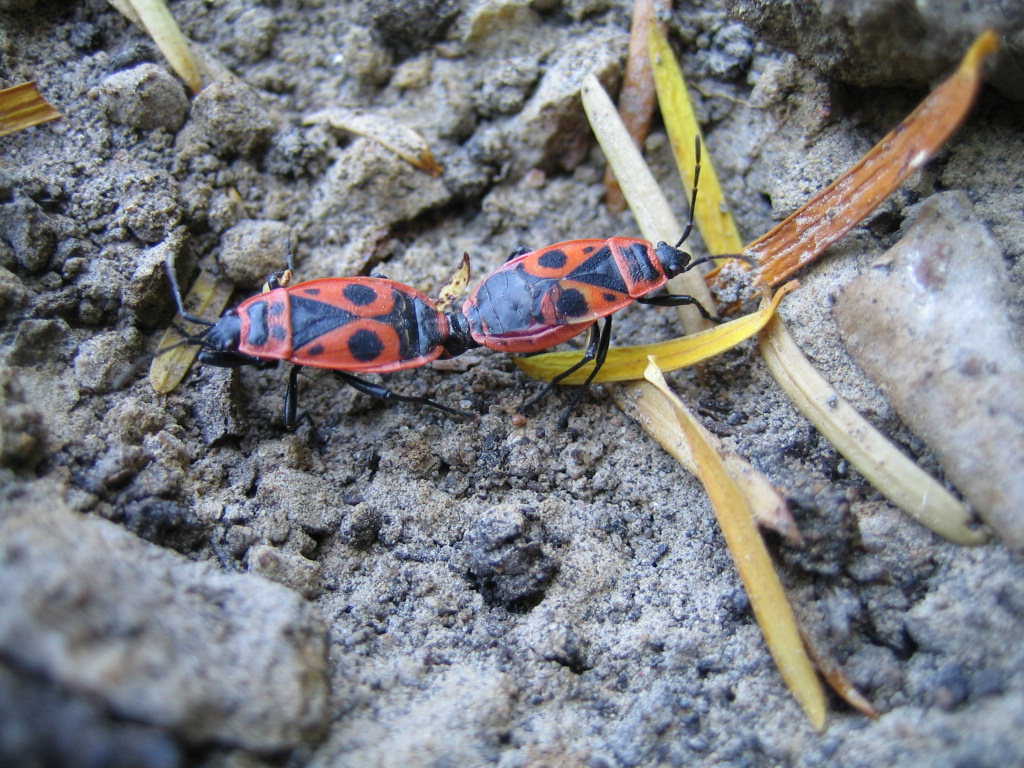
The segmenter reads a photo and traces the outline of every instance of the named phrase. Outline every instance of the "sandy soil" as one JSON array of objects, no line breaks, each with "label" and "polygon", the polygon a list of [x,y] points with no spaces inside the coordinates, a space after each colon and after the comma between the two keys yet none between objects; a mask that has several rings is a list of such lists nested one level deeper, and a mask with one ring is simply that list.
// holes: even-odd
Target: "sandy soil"
[{"label": "sandy soil", "polygon": [[[616,89],[626,50],[630,8],[620,1],[413,0],[391,3],[176,1],[169,6],[207,64],[226,79],[190,98],[149,40],[104,3],[0,2],[1,84],[35,79],[65,118],[0,140],[0,483],[0,752],[10,765],[609,766],[662,765],[1013,766],[1024,752],[1024,564],[999,541],[972,549],[945,542],[884,501],[783,397],[751,343],[671,382],[711,429],[784,491],[808,542],[802,550],[767,535],[794,602],[883,716],[872,722],[833,699],[826,730],[815,732],[779,679],[703,490],[599,389],[586,397],[563,432],[555,424],[571,392],[555,393],[519,428],[510,418],[537,386],[500,353],[466,354],[459,370],[426,369],[386,376],[387,386],[480,413],[476,423],[405,404],[383,404],[308,368],[301,378],[301,404],[316,421],[320,446],[306,424],[291,435],[281,427],[286,370],[196,368],[172,395],[155,394],[142,371],[120,380],[155,344],[174,312],[162,262],[172,255],[187,286],[201,262],[247,297],[292,247],[301,279],[378,271],[432,294],[468,250],[478,279],[519,246],[637,232],[631,217],[603,208],[602,163],[578,106],[579,79],[590,71]],[[879,50],[917,50],[928,65],[879,67],[856,33],[835,41],[822,26],[745,29],[717,3],[680,6],[670,23],[713,155],[744,234],[753,240],[823,187],[904,117],[967,47],[951,6],[920,24],[945,45],[915,47],[901,8],[868,2]],[[973,311],[1006,318],[1021,342],[1024,143],[1017,104],[987,88],[969,122],[942,153],[807,273],[782,312],[805,351],[847,399],[926,469],[943,478],[935,451],[901,422],[885,395],[848,357],[832,314],[832,298],[895,242],[916,205],[937,191],[962,189],[1003,252],[1010,287]],[[302,119],[330,108],[356,109],[418,130],[445,169],[438,179],[416,170],[378,143]],[[616,320],[619,344],[674,336],[673,311],[634,307]],[[656,127],[646,151],[676,210],[686,207],[663,133]],[[1000,434],[1002,451],[1024,453],[1019,434]],[[799,46],[804,61],[766,41]],[[965,284],[955,301],[981,302]],[[758,3],[732,3],[748,19]]]}]

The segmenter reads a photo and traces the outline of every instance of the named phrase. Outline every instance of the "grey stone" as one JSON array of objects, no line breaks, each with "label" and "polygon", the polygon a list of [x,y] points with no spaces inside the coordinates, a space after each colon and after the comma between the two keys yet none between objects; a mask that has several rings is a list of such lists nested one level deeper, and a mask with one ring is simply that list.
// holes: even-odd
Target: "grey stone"
[{"label": "grey stone", "polygon": [[268,144],[274,130],[274,125],[263,102],[253,88],[237,80],[215,82],[205,88],[195,99],[192,110],[192,118],[198,135],[221,154],[238,154],[246,156],[256,153]]},{"label": "grey stone", "polygon": [[189,744],[230,744],[263,753],[289,749],[318,736],[326,722],[325,637],[320,613],[288,590],[256,577],[227,574],[207,564],[192,562],[144,542],[105,520],[69,513],[44,485],[39,493],[7,500],[0,519],[0,576],[5,586],[0,595],[0,647],[5,657],[25,669],[47,676],[70,690],[93,697],[119,716],[172,731]]},{"label": "grey stone", "polygon": [[222,245],[218,260],[229,280],[243,287],[252,288],[260,286],[270,274],[285,269],[289,263],[290,228],[281,222],[261,220],[244,220],[225,232],[222,238]]},{"label": "grey stone", "polygon": [[182,84],[163,68],[152,63],[144,63],[130,69],[110,75],[103,81],[103,90],[107,112],[113,121],[144,131],[160,128],[174,133],[183,125],[189,110],[189,102]]},{"label": "grey stone", "polygon": [[980,515],[1012,548],[1024,553],[1024,388],[1024,354],[1016,343],[1006,304],[1009,288],[1000,247],[976,217],[964,193],[942,193],[924,203],[903,238],[864,274],[849,284],[836,298],[835,317],[850,355],[886,392],[903,421],[930,446],[950,479]]}]

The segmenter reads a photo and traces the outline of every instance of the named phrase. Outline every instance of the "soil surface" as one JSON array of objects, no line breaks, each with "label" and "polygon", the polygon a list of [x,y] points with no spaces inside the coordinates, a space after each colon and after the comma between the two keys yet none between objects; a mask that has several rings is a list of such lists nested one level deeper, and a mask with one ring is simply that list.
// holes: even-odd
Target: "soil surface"
[{"label": "soil surface", "polygon": [[[0,757],[3,765],[302,766],[1014,766],[1024,751],[1024,562],[999,539],[971,549],[945,542],[887,503],[786,400],[750,342],[695,371],[674,372],[669,381],[713,433],[766,474],[786,495],[806,540],[803,549],[766,535],[798,612],[882,714],[873,722],[832,698],[825,730],[812,729],[772,663],[703,489],[596,387],[558,430],[571,390],[554,392],[518,427],[511,417],[537,388],[506,355],[476,350],[446,365],[370,378],[395,390],[479,414],[479,422],[359,394],[325,371],[302,369],[299,406],[312,417],[292,434],[282,427],[286,369],[195,367],[173,394],[156,394],[141,367],[174,314],[163,263],[171,257],[186,288],[202,266],[245,299],[292,253],[300,279],[379,272],[433,295],[468,251],[477,282],[518,247],[637,233],[631,216],[604,208],[603,161],[581,114],[578,85],[590,71],[615,93],[624,65],[632,6],[616,0],[409,0],[390,2],[175,0],[168,5],[204,62],[206,89],[189,95],[150,40],[104,2],[0,1],[0,86],[33,79],[65,117],[0,140]],[[743,234],[752,241],[828,184],[908,114],[989,23],[1020,39],[1022,19],[956,3],[867,2],[779,3],[680,3],[668,22],[713,157]],[[949,454],[986,464],[985,450],[1024,454],[1019,430],[976,445],[927,445],[848,355],[832,313],[833,298],[899,240],[922,201],[947,189],[994,237],[1008,277],[981,297],[967,282],[941,303],[955,316],[1006,318],[1012,356],[1024,337],[1024,145],[1012,49],[964,127],[939,155],[808,271],[781,311],[805,352],[840,392],[902,449],[940,479]],[[326,109],[364,115],[374,136],[403,125],[420,133],[445,171],[435,178],[373,139],[304,119]],[[673,310],[634,307],[617,315],[614,342],[622,345],[676,336]],[[681,218],[687,206],[662,129],[656,125],[645,152]],[[856,344],[887,346],[885,329]]]}]

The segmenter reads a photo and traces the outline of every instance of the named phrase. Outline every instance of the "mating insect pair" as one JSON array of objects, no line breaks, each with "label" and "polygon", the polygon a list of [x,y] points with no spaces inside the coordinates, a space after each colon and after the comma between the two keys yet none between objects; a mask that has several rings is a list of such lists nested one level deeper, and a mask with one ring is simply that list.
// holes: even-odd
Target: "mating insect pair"
[{"label": "mating insect pair", "polygon": [[360,378],[355,374],[385,373],[422,366],[438,359],[453,357],[479,346],[510,353],[540,352],[590,330],[590,342],[582,358],[522,405],[522,411],[531,407],[566,377],[594,359],[594,368],[575,395],[559,423],[564,428],[574,407],[605,361],[610,342],[611,314],[634,302],[663,306],[694,305],[706,319],[711,315],[689,295],[646,296],[675,276],[703,263],[679,249],[692,230],[699,168],[697,164],[688,223],[676,246],[621,237],[563,242],[536,250],[520,249],[485,279],[458,311],[441,311],[433,301],[414,288],[380,277],[323,278],[291,285],[291,269],[271,277],[262,293],[246,300],[215,323],[186,313],[173,270],[168,269],[178,307],[183,318],[209,327],[201,334],[186,337],[185,342],[203,346],[199,362],[226,367],[268,364],[278,360],[292,363],[285,401],[285,427],[293,430],[304,418],[297,409],[297,373],[302,366],[329,369],[356,390],[375,397],[430,406],[450,414],[476,418],[471,414],[426,398],[402,395]]}]

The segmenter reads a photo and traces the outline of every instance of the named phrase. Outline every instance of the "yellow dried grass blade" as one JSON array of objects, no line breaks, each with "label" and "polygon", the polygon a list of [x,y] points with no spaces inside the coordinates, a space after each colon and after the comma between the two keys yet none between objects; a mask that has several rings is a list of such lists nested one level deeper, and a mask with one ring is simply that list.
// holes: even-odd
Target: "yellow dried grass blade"
[{"label": "yellow dried grass blade", "polygon": [[471,279],[470,257],[468,253],[464,253],[463,259],[459,266],[449,279],[447,283],[441,287],[436,302],[437,309],[441,312],[447,312],[455,301],[464,293]]},{"label": "yellow dried grass blade", "polygon": [[378,142],[414,166],[436,177],[443,173],[443,169],[436,161],[425,139],[417,132],[405,125],[392,119],[378,115],[365,114],[345,109],[335,108],[321,111],[305,117],[303,121],[304,125],[325,123],[337,129],[360,135]]},{"label": "yellow dried grass blade", "polygon": [[[609,387],[618,406],[633,419],[691,474],[697,477],[698,473],[689,442],[674,415],[671,404],[659,390],[645,380]],[[738,454],[724,447],[716,437],[701,426],[703,436],[720,454],[730,475],[741,490],[758,524],[783,536],[794,546],[802,546],[802,537],[784,499],[765,477]]]},{"label": "yellow dried grass blade", "polygon": [[[649,37],[649,52],[652,64],[659,105],[681,179],[688,195],[696,164],[694,137],[701,135],[692,103],[688,94],[684,77],[663,31],[656,25],[652,25]],[[713,254],[735,254],[741,251],[743,242],[726,204],[716,170],[708,153],[704,153],[701,165],[698,200],[694,214],[697,227],[709,252]]]},{"label": "yellow dried grass blade", "polygon": [[773,316],[760,337],[762,354],[773,376],[796,406],[844,457],[878,490],[895,505],[932,530],[950,540],[963,545],[983,544],[989,538],[983,531],[971,528],[972,515],[959,501],[876,430],[831,387],[806,359],[780,319]]},{"label": "yellow dried grass blade", "polygon": [[721,458],[712,445],[703,439],[701,426],[668,387],[656,362],[652,358],[644,375],[672,404],[674,414],[688,439],[700,479],[704,485],[750,601],[752,610],[764,635],[766,643],[785,682],[815,728],[820,730],[824,727],[826,707],[824,690],[807,653],[792,610],[763,541],[754,524],[751,510],[747,507],[743,493],[732,479]]},{"label": "yellow dried grass blade", "polygon": [[[161,352],[183,340],[181,336],[174,328],[168,328],[162,336],[150,368],[149,379],[153,389],[162,394],[172,392],[186,375],[200,348],[196,345],[185,345],[166,352]],[[184,300],[185,308],[192,314],[201,318],[218,318],[230,299],[234,287],[218,279],[206,269],[201,269],[195,282]],[[190,333],[196,329],[179,315],[175,316],[175,325],[184,326]]]},{"label": "yellow dried grass blade", "polygon": [[[675,242],[682,233],[682,226],[674,214],[647,165],[622,122],[612,102],[595,76],[591,74],[584,78],[581,94],[583,105],[592,129],[631,209],[643,237],[652,242],[663,240]],[[712,297],[703,278],[693,269],[672,279],[667,285],[672,293],[692,295],[706,307],[713,306]],[[693,307],[679,307],[679,314],[686,333],[695,333],[709,327],[707,323]]]},{"label": "yellow dried grass blade", "polygon": [[62,116],[39,92],[35,82],[29,81],[0,91],[0,137],[58,118]]},{"label": "yellow dried grass blade", "polygon": [[[723,353],[756,334],[767,324],[782,298],[799,285],[795,280],[779,288],[772,300],[763,302],[759,310],[751,314],[698,333],[652,344],[610,348],[605,363],[593,381],[599,383],[635,380],[643,377],[650,356],[655,356],[661,369],[667,371],[695,365]],[[569,368],[581,358],[579,351],[564,351],[514,358],[517,365],[532,378],[548,381]],[[561,382],[568,385],[583,384],[594,365],[589,363]]]},{"label": "yellow dried grass blade", "polygon": [[181,31],[167,6],[165,0],[107,0],[131,21],[143,27],[153,40],[176,72],[195,94],[202,89],[201,75],[187,39]]}]

